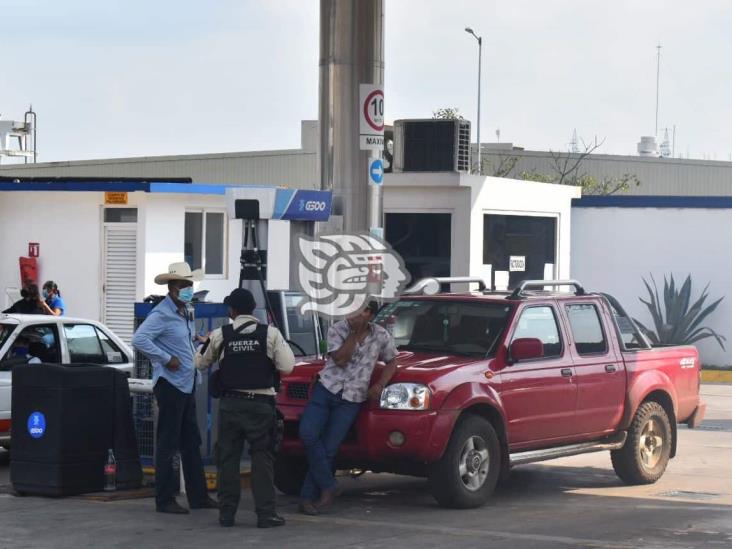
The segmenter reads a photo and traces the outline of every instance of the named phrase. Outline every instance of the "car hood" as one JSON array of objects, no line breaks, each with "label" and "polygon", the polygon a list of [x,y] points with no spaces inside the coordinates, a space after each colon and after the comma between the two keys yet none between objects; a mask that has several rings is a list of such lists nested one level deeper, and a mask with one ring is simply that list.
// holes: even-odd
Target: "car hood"
[{"label": "car hood", "polygon": [[[474,357],[426,352],[400,351],[397,356],[398,369],[394,380],[428,381],[469,364],[483,361]],[[299,381],[303,379],[311,379],[324,365],[324,361],[313,357],[307,357],[298,362],[292,375],[287,377],[287,381]],[[383,368],[384,363],[377,363],[376,370]]]},{"label": "car hood", "polygon": [[470,363],[478,362],[480,359],[473,357],[464,356],[449,354],[431,353],[407,351],[400,351],[397,357],[398,365],[398,371],[418,372],[429,370],[433,372],[438,371],[452,370]]}]

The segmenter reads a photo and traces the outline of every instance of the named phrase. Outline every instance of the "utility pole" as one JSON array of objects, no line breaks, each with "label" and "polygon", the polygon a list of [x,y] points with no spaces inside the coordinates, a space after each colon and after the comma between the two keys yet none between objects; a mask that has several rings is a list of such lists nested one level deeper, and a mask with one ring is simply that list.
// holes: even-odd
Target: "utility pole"
[{"label": "utility pole", "polygon": [[482,38],[475,33],[472,28],[468,27],[464,30],[473,36],[477,40],[478,44],[478,88],[477,111],[477,146],[478,168],[478,174],[482,176],[481,142],[480,136],[481,114],[481,73],[482,59],[481,61],[482,53]]},{"label": "utility pole", "polygon": [[660,71],[660,65],[661,45],[660,42],[657,46],[657,71],[656,94],[656,103],[655,126],[655,132],[654,136],[658,139],[658,125],[659,103],[659,93]]}]

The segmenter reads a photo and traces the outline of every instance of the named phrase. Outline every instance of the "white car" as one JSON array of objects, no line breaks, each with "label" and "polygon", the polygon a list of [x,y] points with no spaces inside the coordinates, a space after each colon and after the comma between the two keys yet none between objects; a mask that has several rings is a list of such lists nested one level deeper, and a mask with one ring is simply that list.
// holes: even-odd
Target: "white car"
[{"label": "white car", "polygon": [[75,363],[88,363],[112,366],[132,376],[134,368],[134,355],[132,349],[101,323],[91,320],[60,316],[0,314],[0,446],[8,448],[10,444],[11,410],[11,370],[14,365],[39,362],[64,364]]}]

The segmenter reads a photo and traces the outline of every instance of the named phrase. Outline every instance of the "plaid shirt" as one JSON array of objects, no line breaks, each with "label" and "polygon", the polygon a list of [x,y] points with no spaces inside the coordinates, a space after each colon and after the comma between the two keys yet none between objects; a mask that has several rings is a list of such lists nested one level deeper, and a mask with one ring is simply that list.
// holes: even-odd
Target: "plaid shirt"
[{"label": "plaid shirt", "polygon": [[329,330],[327,336],[328,355],[325,366],[319,374],[321,384],[329,391],[334,394],[342,392],[342,398],[347,401],[360,403],[366,400],[372,374],[377,361],[389,362],[395,358],[398,353],[392,337],[383,327],[373,324],[369,325],[369,333],[361,344],[357,345],[349,362],[342,367],[336,365],[330,354],[341,347],[350,333],[350,326],[346,319],[332,325]]}]

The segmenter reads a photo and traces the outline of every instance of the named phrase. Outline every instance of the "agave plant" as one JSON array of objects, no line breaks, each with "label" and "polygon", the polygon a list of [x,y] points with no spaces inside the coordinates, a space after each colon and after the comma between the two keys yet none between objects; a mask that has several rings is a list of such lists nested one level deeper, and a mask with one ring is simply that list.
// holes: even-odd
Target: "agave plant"
[{"label": "agave plant", "polygon": [[649,299],[638,298],[647,306],[653,320],[655,331],[648,328],[639,321],[634,319],[641,329],[653,344],[659,345],[668,344],[691,344],[707,338],[713,337],[723,349],[726,338],[707,326],[701,326],[702,322],[716,309],[724,297],[718,299],[705,307],[705,303],[709,296],[707,292],[709,284],[704,288],[701,296],[691,305],[691,291],[692,283],[690,274],[679,288],[676,284],[672,274],[668,280],[664,275],[663,303],[661,302],[655,280],[651,274],[652,287],[644,277],[643,280],[648,292]]}]

